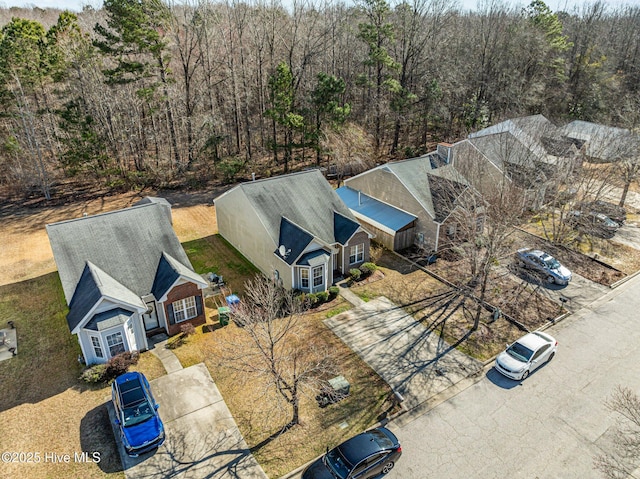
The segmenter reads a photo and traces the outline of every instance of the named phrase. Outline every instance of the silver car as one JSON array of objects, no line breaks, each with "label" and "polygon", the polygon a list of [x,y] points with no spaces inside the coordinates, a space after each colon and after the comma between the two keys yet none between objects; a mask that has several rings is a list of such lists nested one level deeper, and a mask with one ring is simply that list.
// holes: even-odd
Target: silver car
[{"label": "silver car", "polygon": [[558,342],[548,334],[540,332],[533,332],[524,336],[513,343],[507,346],[506,350],[498,355],[495,362],[495,369],[503,375],[514,380],[523,380],[527,378],[532,371],[553,358],[557,349]]},{"label": "silver car", "polygon": [[522,248],[517,251],[516,256],[519,266],[537,271],[543,275],[548,283],[555,283],[561,285],[566,285],[572,280],[572,273],[556,259],[552,256],[542,251],[529,248]]}]

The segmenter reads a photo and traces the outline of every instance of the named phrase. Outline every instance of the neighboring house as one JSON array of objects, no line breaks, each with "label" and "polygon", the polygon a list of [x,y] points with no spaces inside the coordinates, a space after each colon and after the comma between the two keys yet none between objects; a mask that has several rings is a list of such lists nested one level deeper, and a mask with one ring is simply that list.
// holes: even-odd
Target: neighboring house
[{"label": "neighboring house", "polygon": [[240,184],[214,200],[219,233],[266,275],[280,282],[284,287],[309,292],[324,291],[333,284],[335,277],[348,274],[349,269],[357,267],[369,260],[370,235],[361,226],[318,169],[292,174]]},{"label": "neighboring house", "polygon": [[537,208],[546,202],[547,196],[554,193],[560,178],[569,173],[573,167],[579,164],[579,145],[574,141],[564,136],[560,130],[542,115],[531,116],[507,120],[469,135],[467,139],[453,145],[449,160],[463,176],[477,189],[486,194],[491,186],[505,179],[512,182],[526,192],[529,204],[533,208]]},{"label": "neighboring house", "polygon": [[452,214],[459,205],[457,198],[467,190],[468,182],[450,165],[446,165],[446,150],[440,163],[434,167],[436,160],[430,155],[385,164],[345,180],[345,186],[338,190],[338,194],[344,199],[354,214],[366,228],[375,231],[377,235],[376,240],[391,249],[398,250],[415,244],[421,248],[437,251],[444,242],[456,235],[456,224]]},{"label": "neighboring house", "polygon": [[102,363],[121,352],[148,349],[148,337],[161,331],[173,335],[179,333],[181,325],[187,323],[197,325],[205,323],[202,290],[208,285],[193,269],[171,225],[166,206],[155,200],[141,205],[106,213],[51,224],[46,227],[69,309],[67,320],[71,333],[77,335],[86,364]]},{"label": "neighboring house", "polygon": [[629,130],[625,129],[607,126],[584,121],[577,120],[569,123],[560,129],[561,133],[575,142],[576,146],[584,151],[585,156],[592,161],[610,162],[625,158],[631,153],[635,154],[637,150],[637,135],[632,134]]}]

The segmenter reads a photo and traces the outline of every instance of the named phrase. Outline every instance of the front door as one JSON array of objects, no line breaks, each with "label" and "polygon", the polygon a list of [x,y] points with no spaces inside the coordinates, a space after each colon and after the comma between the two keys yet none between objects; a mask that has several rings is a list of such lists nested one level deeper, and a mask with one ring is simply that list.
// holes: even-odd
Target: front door
[{"label": "front door", "polygon": [[145,331],[153,330],[159,327],[159,323],[157,315],[156,310],[155,302],[147,303],[148,309],[147,313],[143,313],[143,319],[144,323]]}]

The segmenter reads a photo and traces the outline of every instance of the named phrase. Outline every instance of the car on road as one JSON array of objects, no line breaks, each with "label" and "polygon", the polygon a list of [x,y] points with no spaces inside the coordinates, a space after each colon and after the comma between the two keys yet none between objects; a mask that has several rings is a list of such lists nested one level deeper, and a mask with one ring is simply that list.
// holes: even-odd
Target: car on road
[{"label": "car on road", "polygon": [[572,273],[556,259],[552,256],[540,250],[536,250],[531,248],[522,248],[517,250],[516,255],[517,260],[520,267],[531,269],[543,275],[546,281],[551,284],[567,285],[572,280]]},{"label": "car on road", "polygon": [[495,362],[495,369],[503,375],[514,380],[523,380],[527,378],[529,374],[543,364],[552,360],[556,352],[558,342],[548,334],[536,331],[527,334],[513,343],[507,346],[506,350],[498,355]]},{"label": "car on road", "polygon": [[159,406],[156,402],[152,394],[149,383],[144,375],[138,372],[128,372],[117,377],[112,384],[112,401],[116,416],[115,423],[117,427],[126,452],[132,458],[155,449],[162,445],[165,439],[164,426],[157,411]]},{"label": "car on road", "polygon": [[605,237],[605,238],[613,236],[620,227],[620,224],[614,221],[603,213],[599,213],[595,211],[572,210],[567,214],[566,221],[572,226],[587,233],[593,234]]},{"label": "car on road", "polygon": [[382,477],[391,471],[402,452],[399,441],[393,433],[384,427],[378,427],[354,436],[331,450],[315,461],[303,472],[302,479],[370,479]]}]

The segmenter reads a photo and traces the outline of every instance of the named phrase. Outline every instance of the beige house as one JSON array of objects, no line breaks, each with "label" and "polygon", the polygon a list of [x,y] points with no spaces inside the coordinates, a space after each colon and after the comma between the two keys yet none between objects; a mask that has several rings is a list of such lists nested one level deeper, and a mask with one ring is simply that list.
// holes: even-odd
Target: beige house
[{"label": "beige house", "polygon": [[219,233],[266,275],[280,282],[284,287],[309,292],[324,291],[334,283],[335,278],[348,274],[349,269],[358,267],[369,260],[370,235],[361,226],[318,169],[240,184],[215,199],[217,221]]},{"label": "beige house", "polygon": [[[345,189],[338,193],[346,198],[360,195],[360,203],[352,201],[348,205],[366,229],[376,231],[376,241],[394,250],[402,249],[414,245],[429,250],[437,251],[445,243],[456,235],[456,225],[452,214],[457,205],[456,199],[468,186],[466,180],[449,164],[434,164],[429,155],[401,161],[387,163],[360,174],[345,181]],[[376,211],[361,209],[363,197],[368,202],[370,198],[379,203]],[[395,229],[391,225],[391,216],[396,220]],[[381,204],[387,207],[383,214],[378,214],[384,209]]]}]

